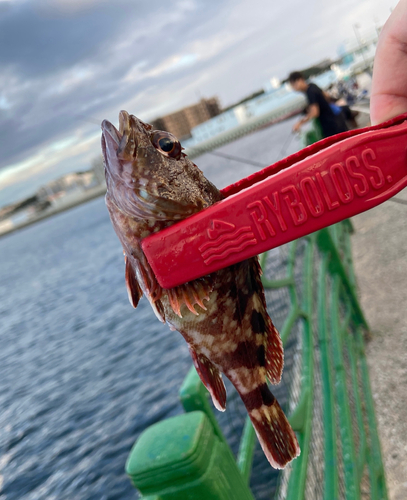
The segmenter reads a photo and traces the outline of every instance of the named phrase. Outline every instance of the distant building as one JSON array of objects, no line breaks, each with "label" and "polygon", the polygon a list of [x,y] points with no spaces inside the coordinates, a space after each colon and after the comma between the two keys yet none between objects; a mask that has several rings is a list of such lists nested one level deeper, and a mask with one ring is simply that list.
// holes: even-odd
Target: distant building
[{"label": "distant building", "polygon": [[367,70],[371,73],[380,31],[380,27],[376,26],[376,28],[367,30],[363,33],[359,33],[357,24],[353,25],[355,33],[355,38],[347,39],[338,49],[338,53],[340,57],[339,63],[346,68],[349,74],[356,74],[361,73]]},{"label": "distant building", "polygon": [[104,172],[103,159],[101,155],[93,160],[91,169],[86,171],[74,172],[67,174],[62,177],[55,179],[40,187],[34,195],[5,206],[0,207],[0,236],[21,227],[51,215],[67,209],[106,193],[106,186]]},{"label": "distant building", "polygon": [[153,127],[159,130],[165,130],[173,134],[180,140],[191,137],[191,129],[200,124],[220,114],[221,109],[218,97],[213,97],[209,99],[202,99],[197,103],[165,116],[158,118],[152,122]]},{"label": "distant building", "polygon": [[52,201],[73,191],[81,190],[85,190],[93,186],[94,177],[94,173],[91,169],[90,171],[78,172],[71,173],[49,182],[41,187],[36,194],[39,200],[45,200]]}]

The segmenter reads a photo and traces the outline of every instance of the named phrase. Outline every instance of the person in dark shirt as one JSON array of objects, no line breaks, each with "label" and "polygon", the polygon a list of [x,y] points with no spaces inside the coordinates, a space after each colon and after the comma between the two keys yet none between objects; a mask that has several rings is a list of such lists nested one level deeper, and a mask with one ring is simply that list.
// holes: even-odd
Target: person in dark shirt
[{"label": "person in dark shirt", "polygon": [[302,74],[296,71],[291,73],[289,76],[289,81],[292,88],[296,91],[302,92],[306,94],[308,102],[308,107],[306,115],[293,126],[293,131],[299,131],[302,125],[312,119],[318,118],[321,128],[323,136],[326,137],[334,135],[344,131],[348,130],[344,119],[341,114],[335,114],[325,97],[323,92],[315,83],[307,83]]}]

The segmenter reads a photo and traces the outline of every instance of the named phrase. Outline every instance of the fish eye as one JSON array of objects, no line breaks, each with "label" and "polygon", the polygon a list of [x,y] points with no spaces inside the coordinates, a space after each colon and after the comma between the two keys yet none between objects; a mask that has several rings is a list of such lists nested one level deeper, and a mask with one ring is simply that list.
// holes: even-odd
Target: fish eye
[{"label": "fish eye", "polygon": [[151,141],[153,145],[159,152],[165,156],[176,159],[180,159],[182,150],[181,145],[177,138],[168,132],[162,131],[154,131],[151,135]]}]

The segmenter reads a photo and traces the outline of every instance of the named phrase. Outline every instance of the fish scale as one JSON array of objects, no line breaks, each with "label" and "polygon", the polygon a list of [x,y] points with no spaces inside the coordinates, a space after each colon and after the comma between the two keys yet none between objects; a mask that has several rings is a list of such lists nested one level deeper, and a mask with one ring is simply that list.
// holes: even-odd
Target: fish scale
[{"label": "fish scale", "polygon": [[[267,378],[273,383],[280,382],[283,366],[283,349],[280,337],[267,313],[263,287],[260,278],[261,270],[257,257],[249,259],[185,284],[167,290],[160,286],[143,252],[141,243],[144,238],[212,205],[223,198],[220,192],[184,154],[177,139],[169,133],[152,130],[151,126],[122,110],[119,116],[119,130],[105,120],[102,125],[102,149],[105,163],[107,188],[106,202],[113,226],[123,246],[125,257],[125,276],[131,304],[136,307],[142,295],[146,296],[158,318],[182,334],[188,344],[193,362],[203,383],[210,393],[216,408],[222,411],[226,408],[226,391],[222,378],[222,373],[231,380],[245,405],[265,454],[273,467],[282,468],[300,453],[297,439],[277,401],[267,385]],[[211,229],[210,237],[217,244],[225,245],[225,238],[221,238],[226,225],[217,220]]]}]

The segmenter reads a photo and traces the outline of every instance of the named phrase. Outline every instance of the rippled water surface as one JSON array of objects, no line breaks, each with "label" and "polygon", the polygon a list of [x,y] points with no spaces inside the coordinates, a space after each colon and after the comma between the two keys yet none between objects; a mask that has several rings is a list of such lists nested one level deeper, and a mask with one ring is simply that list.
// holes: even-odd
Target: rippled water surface
[{"label": "rippled water surface", "polygon": [[[124,472],[124,465],[131,447],[142,430],[156,421],[183,412],[176,394],[191,364],[187,347],[181,336],[157,321],[147,301],[143,299],[134,311],[129,304],[124,283],[124,267],[121,247],[111,226],[103,199],[98,199],[0,239],[0,498],[10,500],[74,499],[91,500],[134,499],[138,496]],[[300,147],[297,140],[286,143],[292,124],[291,120],[243,138],[217,151],[269,164]],[[253,166],[207,154],[194,161],[219,188],[256,171]],[[238,438],[237,428],[243,417],[242,409],[233,400],[223,418],[225,432],[235,447]]]}]

